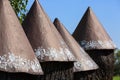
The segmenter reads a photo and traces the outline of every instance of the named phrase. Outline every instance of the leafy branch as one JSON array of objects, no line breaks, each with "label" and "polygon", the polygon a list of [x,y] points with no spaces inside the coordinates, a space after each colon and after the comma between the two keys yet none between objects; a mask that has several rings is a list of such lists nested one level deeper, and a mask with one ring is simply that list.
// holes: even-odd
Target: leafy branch
[{"label": "leafy branch", "polygon": [[26,7],[27,7],[28,0],[9,0],[14,10],[20,21],[22,23],[25,18],[27,11]]}]

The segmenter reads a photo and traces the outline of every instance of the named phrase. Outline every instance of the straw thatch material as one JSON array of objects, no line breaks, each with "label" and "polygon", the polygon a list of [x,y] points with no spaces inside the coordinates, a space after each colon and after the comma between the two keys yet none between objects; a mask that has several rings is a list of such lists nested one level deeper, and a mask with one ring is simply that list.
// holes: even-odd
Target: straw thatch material
[{"label": "straw thatch material", "polygon": [[89,54],[96,63],[97,64],[99,65],[99,69],[90,71],[82,72],[79,73],[81,74],[74,73],[74,80],[114,80],[112,79],[113,77],[114,64],[113,66],[114,62],[114,57],[113,50],[88,50],[85,52],[89,53]]},{"label": "straw thatch material", "polygon": [[[57,76],[63,76],[61,77],[66,79],[65,80],[70,80],[70,76],[73,76],[67,73],[67,72],[72,70],[72,65],[71,68],[64,69],[64,68],[72,64],[73,65],[74,60],[75,62],[75,57],[74,57],[66,44],[60,35],[61,34],[56,34],[59,33],[55,30],[54,26],[55,27],[49,19],[43,10],[38,1],[39,0],[35,0],[35,1],[32,6],[29,12],[28,13],[26,18],[24,22],[23,23],[23,27],[28,38],[36,54],[36,55],[41,63],[43,69],[45,73],[45,79],[50,80],[56,80],[54,79],[60,80],[58,79],[63,80],[58,77],[54,77]],[[57,67],[56,63],[57,63],[60,62],[59,65],[64,66],[64,67],[60,68],[61,67]],[[64,65],[62,62],[65,62],[68,65]],[[67,76],[64,76],[65,71]],[[49,70],[54,70],[51,72],[49,72]],[[68,77],[69,75],[69,79],[67,79]]]},{"label": "straw thatch material", "polygon": [[93,73],[95,73],[95,70],[88,70],[90,71],[86,71],[76,72],[74,74],[74,80],[100,80],[95,77],[92,76],[97,76]]},{"label": "straw thatch material", "polygon": [[44,79],[47,80],[73,80],[73,62],[42,62],[41,64],[43,68],[43,70],[45,74],[44,77],[45,75]]},{"label": "straw thatch material", "polygon": [[34,53],[28,40],[23,30],[21,25],[20,25],[19,21],[8,0],[0,0],[0,35],[1,33],[0,40],[0,71],[11,72],[20,72],[32,74],[38,75],[43,74],[41,67],[39,63],[39,62],[34,54]]},{"label": "straw thatch material", "polygon": [[[86,78],[89,78],[84,80],[87,80],[91,79],[92,77],[92,80],[112,80],[113,75],[114,63],[114,52],[115,46],[111,39],[103,27],[98,20],[95,15],[92,11],[90,7],[89,7],[81,20],[73,34],[73,36],[80,44],[92,58],[98,65],[99,67],[100,68],[93,73],[89,75],[86,75]],[[91,78],[90,77],[91,75]]]},{"label": "straw thatch material", "polygon": [[39,79],[39,76],[38,75],[34,75],[34,76],[30,74],[22,73],[12,73],[4,72],[0,71],[0,80],[42,80],[44,79]]}]

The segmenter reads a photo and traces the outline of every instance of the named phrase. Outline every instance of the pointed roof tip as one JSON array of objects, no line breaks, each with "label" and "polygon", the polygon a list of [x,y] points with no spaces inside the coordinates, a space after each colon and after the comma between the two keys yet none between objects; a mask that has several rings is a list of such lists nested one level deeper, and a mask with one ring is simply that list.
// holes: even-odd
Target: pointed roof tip
[{"label": "pointed roof tip", "polygon": [[[34,50],[36,55],[38,58],[40,62],[49,61],[59,61],[64,62],[69,61],[71,62],[76,61],[74,56],[73,56],[71,52],[62,38],[63,37],[58,37],[61,35],[54,32],[58,32],[57,31],[55,27],[45,12],[40,4],[36,7],[37,6],[33,4],[25,19],[23,23],[23,27],[26,34]],[[54,41],[54,45],[53,43]],[[37,37],[34,37],[35,36]]]},{"label": "pointed roof tip", "polygon": [[89,7],[83,16],[77,27],[73,33],[73,37],[78,41],[83,48],[87,50],[98,49],[115,49],[116,47],[114,43],[113,44],[112,40],[108,34],[105,30],[103,26],[99,21],[93,11],[92,11]]},{"label": "pointed roof tip", "polygon": [[92,10],[92,9],[89,5],[86,11],[87,12],[93,11]]},{"label": "pointed roof tip", "polygon": [[39,1],[38,0],[34,0],[34,3],[32,4],[39,4]]},{"label": "pointed roof tip", "polygon": [[34,0],[33,4],[38,5],[40,5],[39,0]]},{"label": "pointed roof tip", "polygon": [[35,0],[35,2],[39,3],[39,0]]},{"label": "pointed roof tip", "polygon": [[55,21],[53,22],[58,21],[60,20],[56,17],[54,20]]},{"label": "pointed roof tip", "polygon": [[89,5],[87,9],[91,9],[91,7]]},{"label": "pointed roof tip", "polygon": [[[53,24],[57,24],[61,22],[60,21],[58,18],[55,18],[53,22]],[[55,27],[56,27],[56,26],[55,25]]]},{"label": "pointed roof tip", "polygon": [[[74,63],[74,72],[84,71],[93,70],[97,69],[98,67],[98,66],[90,57],[79,45],[76,41],[71,35],[68,31],[62,24],[59,20],[58,22],[58,18],[57,20],[55,17],[54,24],[58,31],[61,35],[64,40],[72,52],[73,55],[77,58],[77,62]],[[74,43],[74,47],[73,45]],[[80,65],[82,66],[79,66]]]},{"label": "pointed roof tip", "polygon": [[38,0],[34,0],[34,2],[40,2]]},{"label": "pointed roof tip", "polygon": [[[41,67],[39,62],[34,54],[34,51],[33,51],[31,46],[26,36],[18,19],[13,9],[8,0],[0,0],[1,1],[3,1],[2,5],[1,4],[0,7],[3,6],[0,9],[1,13],[0,11],[0,35],[2,32],[2,36],[0,36],[0,66],[1,64],[0,69],[1,71],[10,72],[15,72],[13,73],[21,72],[30,74],[34,74],[35,76],[35,74],[39,75],[43,74]],[[2,13],[2,17],[1,15]],[[9,20],[10,19],[12,20]],[[5,60],[2,60],[3,59]]]}]

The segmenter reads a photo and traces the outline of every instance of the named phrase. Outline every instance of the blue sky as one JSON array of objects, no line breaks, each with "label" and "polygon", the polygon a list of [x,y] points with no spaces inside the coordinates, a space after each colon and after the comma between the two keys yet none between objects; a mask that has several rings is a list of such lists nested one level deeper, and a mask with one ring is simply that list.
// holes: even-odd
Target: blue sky
[{"label": "blue sky", "polygon": [[[73,32],[81,19],[87,8],[89,6],[91,7],[93,11],[96,15],[99,20],[102,24],[112,39],[119,49],[120,47],[120,0],[39,0],[40,2],[40,3],[51,20],[52,21],[54,21],[54,18],[57,17],[58,17],[61,22],[63,23],[70,33],[74,33]],[[33,3],[34,0],[29,0],[27,8],[28,8],[29,11],[29,9]]]}]

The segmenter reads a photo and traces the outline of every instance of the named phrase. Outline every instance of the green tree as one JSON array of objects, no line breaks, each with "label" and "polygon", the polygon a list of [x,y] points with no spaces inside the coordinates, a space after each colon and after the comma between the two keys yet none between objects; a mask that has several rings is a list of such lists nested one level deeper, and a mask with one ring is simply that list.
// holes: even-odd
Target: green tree
[{"label": "green tree", "polygon": [[115,53],[115,72],[114,70],[115,75],[120,75],[120,50],[116,50]]},{"label": "green tree", "polygon": [[26,7],[28,2],[28,0],[9,0],[14,10],[20,21],[22,23],[26,15],[27,11]]}]

